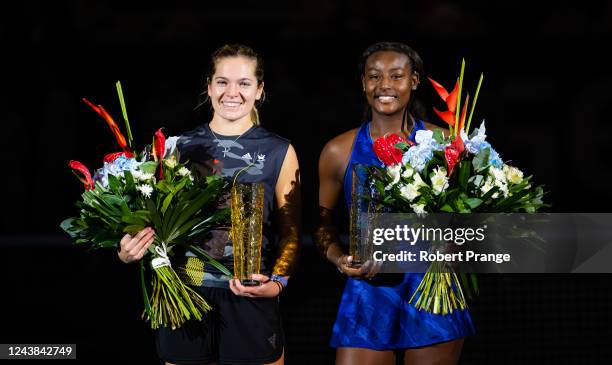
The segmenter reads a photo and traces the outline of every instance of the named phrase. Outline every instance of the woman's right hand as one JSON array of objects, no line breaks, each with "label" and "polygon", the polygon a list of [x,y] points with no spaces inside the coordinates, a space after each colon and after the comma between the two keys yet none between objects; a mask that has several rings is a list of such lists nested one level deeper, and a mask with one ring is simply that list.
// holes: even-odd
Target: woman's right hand
[{"label": "woman's right hand", "polygon": [[347,275],[347,276],[359,279],[363,278],[367,279],[371,279],[377,274],[380,269],[380,265],[377,264],[370,260],[367,261],[362,265],[358,268],[351,267],[352,260],[352,256],[347,255],[343,253],[336,261],[336,265],[339,271]]},{"label": "woman's right hand", "polygon": [[118,258],[125,263],[131,263],[142,259],[148,248],[154,241],[155,232],[151,227],[147,227],[133,236],[127,234],[120,240],[120,248],[118,252]]}]

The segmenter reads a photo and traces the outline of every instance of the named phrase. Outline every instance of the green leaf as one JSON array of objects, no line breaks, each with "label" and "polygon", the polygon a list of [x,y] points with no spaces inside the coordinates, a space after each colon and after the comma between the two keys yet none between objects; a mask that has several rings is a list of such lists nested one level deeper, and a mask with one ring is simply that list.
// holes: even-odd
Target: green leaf
[{"label": "green leaf", "polygon": [[453,208],[448,204],[445,204],[439,209],[443,212],[450,212],[450,213],[454,212]]},{"label": "green leaf", "polygon": [[439,129],[435,129],[433,132],[433,138],[436,142],[440,144],[445,145],[446,143],[444,136],[441,130]]},{"label": "green leaf", "polygon": [[171,226],[175,227],[179,227],[206,204],[210,201],[218,190],[221,182],[219,180],[208,185],[196,199],[189,204],[186,209],[181,212],[175,222],[171,222]]},{"label": "green leaf", "polygon": [[408,143],[404,142],[398,142],[395,146],[395,147],[400,149],[404,151],[408,149],[409,147]]},{"label": "green leaf", "polygon": [[199,247],[195,245],[191,245],[188,250],[192,251],[197,256],[205,262],[215,267],[225,275],[231,277],[234,275],[223,265],[216,260],[205,251]]},{"label": "green leaf", "polygon": [[460,198],[462,197],[457,197],[457,199],[455,199],[455,205],[459,211],[463,213],[466,209],[462,199]]},{"label": "green leaf", "polygon": [[481,205],[483,202],[483,200],[478,198],[468,198],[463,201],[471,208],[474,209]]},{"label": "green leaf", "polygon": [[484,201],[488,201],[487,200],[491,199],[492,195],[493,195],[500,190],[499,189],[497,186],[494,186],[485,194],[480,198]]},{"label": "green leaf", "polygon": [[462,191],[467,191],[468,180],[470,176],[471,171],[471,167],[469,162],[467,161],[461,161],[459,164],[459,171],[458,182],[460,187]]},{"label": "green leaf", "polygon": [[143,295],[144,304],[146,312],[149,317],[152,317],[152,310],[149,297],[147,292],[145,280],[145,274],[144,276],[145,271],[144,260],[140,260],[140,279],[141,287]]},{"label": "green leaf", "polygon": [[474,187],[475,188],[479,188],[482,184],[484,179],[482,175],[472,175],[468,180],[468,184],[472,184]]},{"label": "green leaf", "polygon": [[124,233],[128,233],[131,235],[135,234],[139,232],[145,228],[145,226],[143,225],[127,225],[123,230]]},{"label": "green leaf", "polygon": [[146,222],[142,219],[134,215],[130,214],[130,215],[123,215],[121,221],[132,225],[136,225],[145,226],[146,224]]},{"label": "green leaf", "polygon": [[123,94],[122,87],[120,81],[116,81],[116,87],[117,91],[124,120],[126,128],[127,135],[127,139],[130,147],[132,147],[132,143],[133,139],[132,135],[126,107]]},{"label": "green leaf", "polygon": [[495,206],[495,209],[500,212],[504,212],[509,209],[510,209],[512,205],[516,203],[525,196],[531,192],[527,190],[523,190],[523,191],[516,193],[510,197],[504,199],[499,201]]},{"label": "green leaf", "polygon": [[158,162],[153,161],[149,161],[141,164],[139,167],[140,170],[145,173],[155,174],[158,164]]},{"label": "green leaf", "polygon": [[[162,241],[166,241],[165,233],[166,233],[163,229],[160,216],[156,206],[151,199],[145,199],[145,203],[150,213],[152,223],[157,234]],[[165,242],[168,244],[171,242]]]},{"label": "green leaf", "polygon": [[229,208],[225,208],[220,210],[219,210],[214,213],[194,226],[191,231],[188,235],[188,237],[192,237],[197,235],[212,228],[216,224],[225,220],[229,218],[230,212]]},{"label": "green leaf", "polygon": [[115,176],[109,173],[108,176],[108,183],[109,187],[113,192],[117,194],[121,192],[121,185],[122,185],[119,179]]},{"label": "green leaf", "polygon": [[467,121],[466,128],[465,127],[466,134],[469,133],[470,125],[471,127],[471,122],[474,111],[478,98],[484,75],[481,73],[476,90],[474,99],[472,103],[471,110]]},{"label": "green leaf", "polygon": [[132,212],[132,215],[141,219],[148,223],[151,221],[150,212],[147,210],[139,210]]},{"label": "green leaf", "polygon": [[167,195],[163,201],[161,209],[161,213],[165,215],[166,211],[174,196],[174,193],[171,193]]},{"label": "green leaf", "polygon": [[66,219],[60,223],[60,227],[73,238],[75,237],[74,227],[76,219],[78,218],[72,217]]},{"label": "green leaf", "polygon": [[135,182],[132,173],[128,170],[124,170],[124,175],[126,183],[125,188],[126,191],[131,191],[135,190]]},{"label": "green leaf", "polygon": [[473,157],[472,163],[476,172],[479,172],[483,170],[488,167],[489,164],[490,150],[489,148],[485,148],[483,149],[475,155],[474,159]]}]

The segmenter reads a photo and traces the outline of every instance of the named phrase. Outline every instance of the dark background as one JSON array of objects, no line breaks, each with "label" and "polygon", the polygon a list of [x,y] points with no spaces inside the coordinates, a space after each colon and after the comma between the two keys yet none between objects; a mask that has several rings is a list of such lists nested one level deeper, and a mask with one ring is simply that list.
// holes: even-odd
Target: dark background
[{"label": "dark background", "polygon": [[[59,2],[27,1],[5,7],[0,16],[2,71],[0,117],[3,135],[1,249],[3,286],[1,297],[0,343],[77,343],[79,360],[86,363],[124,359],[156,364],[153,336],[138,318],[142,306],[136,267],[119,263],[112,252],[88,252],[74,248],[57,226],[62,219],[76,213],[73,203],[80,197],[80,185],[65,165],[69,159],[79,159],[92,169],[101,164],[101,156],[116,149],[114,139],[102,120],[79,101],[82,96],[105,106],[119,121],[120,111],[114,87],[115,80],[122,81],[135,140],[141,145],[149,142],[153,132],[163,125],[167,135],[176,135],[210,119],[208,113],[194,113],[211,51],[224,44],[238,42],[250,45],[264,57],[267,100],[260,110],[263,126],[291,140],[299,155],[302,172],[306,242],[297,272],[282,299],[287,339],[287,364],[333,363],[333,352],[327,345],[344,279],[308,244],[316,209],[317,157],[326,140],[361,123],[364,108],[357,66],[361,52],[370,44],[384,39],[409,43],[423,57],[426,74],[450,88],[458,72],[462,56],[467,62],[465,85],[472,94],[481,70],[485,75],[473,125],[486,117],[489,139],[503,157],[546,185],[553,212],[608,212],[610,200],[610,113],[612,76],[607,55],[612,33],[612,5],[601,2],[472,2],[462,5],[447,1],[400,2],[334,1],[319,0],[284,2],[250,1],[236,3],[195,1],[166,4],[76,0]],[[482,294],[470,304],[478,334],[465,342],[462,364],[518,363],[583,364],[610,361],[612,295],[609,275],[482,275]],[[418,93],[433,123],[440,124],[430,109],[439,102],[424,78]]]}]

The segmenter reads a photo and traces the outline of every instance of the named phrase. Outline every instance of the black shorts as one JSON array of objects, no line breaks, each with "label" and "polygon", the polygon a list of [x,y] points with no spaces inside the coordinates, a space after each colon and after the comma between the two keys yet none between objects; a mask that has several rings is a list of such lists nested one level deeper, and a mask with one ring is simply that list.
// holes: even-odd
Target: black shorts
[{"label": "black shorts", "polygon": [[250,298],[237,296],[228,289],[211,287],[195,288],[207,301],[214,308],[204,315],[202,321],[190,320],[183,327],[173,330],[169,327],[162,327],[155,332],[157,351],[160,358],[164,361],[176,364],[204,364],[217,361],[221,364],[260,364],[271,363],[278,360],[283,355],[284,341],[284,333],[282,329],[278,302],[278,298]]}]

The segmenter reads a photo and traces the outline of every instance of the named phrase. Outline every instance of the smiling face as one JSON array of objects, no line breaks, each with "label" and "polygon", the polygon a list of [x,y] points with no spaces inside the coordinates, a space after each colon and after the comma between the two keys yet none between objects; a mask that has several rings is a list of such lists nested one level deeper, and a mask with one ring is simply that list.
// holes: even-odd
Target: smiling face
[{"label": "smiling face", "polygon": [[368,103],[372,108],[372,112],[388,116],[403,113],[409,102],[412,90],[418,85],[419,79],[419,75],[411,69],[410,61],[408,56],[404,54],[392,51],[380,51],[369,56],[365,64],[364,75],[362,75],[362,83]]},{"label": "smiling face", "polygon": [[225,57],[216,61],[215,66],[215,71],[208,83],[208,93],[216,117],[220,117],[228,121],[236,121],[250,118],[250,113],[254,106],[255,102],[261,98],[263,90],[263,82],[258,83],[255,73],[257,60],[241,56],[235,56],[233,57]]}]

